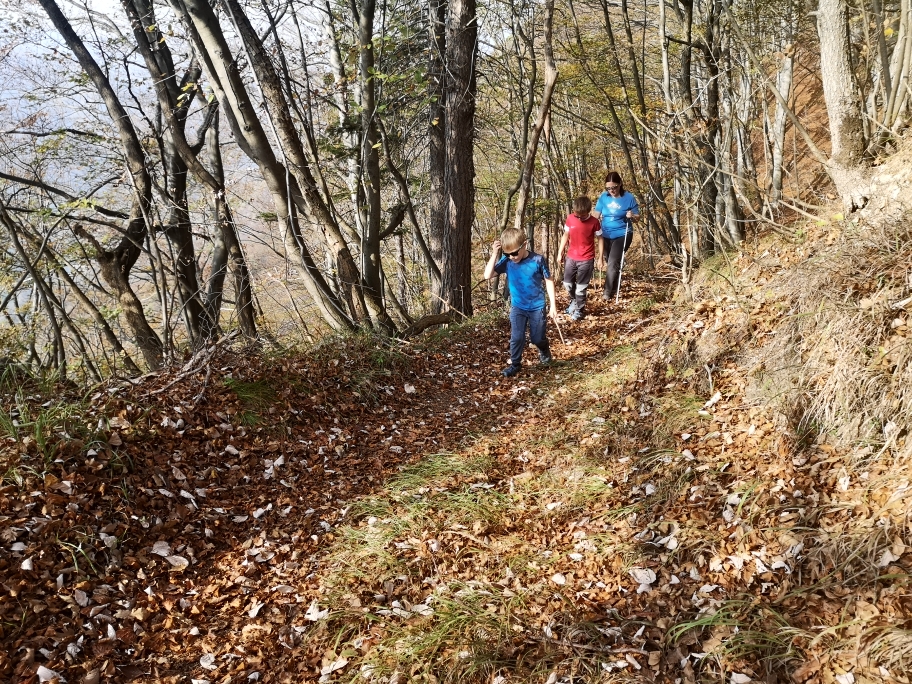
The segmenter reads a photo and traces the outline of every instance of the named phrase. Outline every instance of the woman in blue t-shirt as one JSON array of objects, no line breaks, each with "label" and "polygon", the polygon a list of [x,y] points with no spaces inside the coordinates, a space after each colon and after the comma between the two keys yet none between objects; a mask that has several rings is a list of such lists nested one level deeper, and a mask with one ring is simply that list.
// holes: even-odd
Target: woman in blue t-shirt
[{"label": "woman in blue t-shirt", "polygon": [[630,192],[625,191],[621,177],[616,171],[610,171],[605,178],[605,190],[598,199],[592,215],[601,219],[602,238],[604,242],[602,253],[603,257],[599,264],[599,268],[606,271],[603,298],[609,300],[614,298],[619,289],[619,281],[623,256],[631,244],[633,232],[633,223],[639,219],[639,208],[636,200]]}]

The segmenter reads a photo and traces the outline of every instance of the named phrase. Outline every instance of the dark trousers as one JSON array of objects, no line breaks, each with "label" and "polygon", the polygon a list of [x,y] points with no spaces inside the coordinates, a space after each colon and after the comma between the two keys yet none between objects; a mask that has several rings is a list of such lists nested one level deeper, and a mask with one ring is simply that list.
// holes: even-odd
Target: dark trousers
[{"label": "dark trousers", "polygon": [[582,311],[586,302],[586,295],[594,269],[594,259],[583,261],[577,261],[567,257],[565,263],[563,278],[563,284],[569,295],[571,302],[575,302],[577,311]]},{"label": "dark trousers", "polygon": [[617,294],[618,290],[622,256],[629,248],[633,237],[632,231],[629,231],[625,236],[612,239],[605,238],[604,253],[606,256],[606,273],[604,287],[604,298],[615,298]]},{"label": "dark trousers", "polygon": [[528,327],[530,341],[538,348],[541,355],[549,356],[549,347],[546,335],[546,309],[534,310],[524,310],[512,306],[510,313],[511,332],[510,345],[510,355],[512,365],[517,366],[521,365],[526,339],[526,328]]}]

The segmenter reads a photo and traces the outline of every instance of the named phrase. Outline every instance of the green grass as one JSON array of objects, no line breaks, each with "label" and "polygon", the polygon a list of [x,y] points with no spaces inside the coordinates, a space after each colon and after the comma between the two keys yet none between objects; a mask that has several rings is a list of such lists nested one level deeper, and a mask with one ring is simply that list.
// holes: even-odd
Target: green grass
[{"label": "green grass", "polygon": [[272,383],[266,380],[260,380],[252,382],[247,382],[232,378],[228,378],[224,380],[224,384],[232,390],[243,404],[253,410],[260,411],[268,408],[276,402],[277,398],[277,393]]},{"label": "green grass", "polygon": [[412,537],[420,537],[423,530],[436,531],[454,524],[470,526],[477,521],[490,522],[502,516],[509,503],[508,497],[498,492],[462,485],[452,490],[434,491],[447,485],[452,486],[454,477],[464,479],[477,474],[480,478],[491,465],[490,459],[483,456],[466,458],[447,453],[433,454],[410,466],[388,483],[381,493],[360,499],[349,506],[349,518],[353,523],[338,530],[339,539],[328,561],[334,567],[333,586],[336,593],[342,592],[353,581],[376,583],[398,575],[408,574],[406,562],[392,545],[394,541]]},{"label": "green grass", "polygon": [[18,394],[27,393],[36,393],[42,396],[52,396],[57,389],[60,378],[59,370],[53,369],[37,370],[25,364],[11,364],[4,366],[0,376],[0,390]]},{"label": "green grass", "polygon": [[23,467],[40,477],[59,454],[61,445],[76,440],[83,441],[83,449],[87,449],[99,440],[94,428],[86,425],[83,415],[85,407],[82,402],[50,402],[46,405],[40,405],[18,393],[10,410],[0,408],[0,440],[16,442],[17,447],[4,449],[4,459],[0,464],[3,482],[20,485],[23,481]]},{"label": "green grass", "polygon": [[572,384],[576,386],[575,393],[576,395],[592,392],[598,395],[610,394],[635,377],[640,356],[635,348],[628,345],[613,348],[602,362],[600,371],[585,373],[574,379]]},{"label": "green grass", "polygon": [[[518,597],[507,597],[500,593],[463,585],[451,584],[445,593],[435,592],[426,602],[435,612],[426,618],[395,623],[388,626],[382,639],[363,661],[376,675],[389,676],[397,671],[410,673],[413,681],[436,681],[440,683],[487,682],[513,659],[512,646],[517,633],[513,631],[511,618],[523,601]],[[358,681],[361,673],[353,672],[349,681]]]},{"label": "green grass", "polygon": [[491,465],[491,459],[483,456],[465,457],[457,454],[443,453],[429,455],[408,467],[388,484],[387,489],[392,492],[411,491],[424,487],[429,487],[455,476],[466,476],[477,474],[482,477]]},{"label": "green grass", "polygon": [[313,361],[335,368],[337,376],[362,400],[372,402],[379,402],[384,395],[380,386],[389,384],[389,378],[407,371],[411,358],[396,341],[363,329],[355,332],[328,336],[309,348],[308,355]]},{"label": "green grass", "polygon": [[547,511],[547,515],[556,514],[573,515],[586,510],[595,510],[615,492],[609,482],[613,479],[608,469],[594,461],[578,463],[568,472],[551,469],[531,479],[514,483],[515,498],[519,499],[531,506],[546,510],[547,505],[554,502],[560,502],[560,506],[551,511]]},{"label": "green grass", "polygon": [[404,564],[401,559],[390,546],[395,539],[409,528],[398,520],[391,524],[379,523],[372,526],[342,528],[336,550],[330,560],[336,568],[333,586],[343,591],[352,579],[365,580],[380,577],[387,577],[398,574]]},{"label": "green grass", "polygon": [[255,427],[261,424],[262,421],[260,417],[256,412],[250,410],[246,410],[239,413],[238,421],[241,426],[248,427]]},{"label": "green grass", "polygon": [[425,508],[431,509],[444,519],[444,525],[449,526],[456,524],[468,525],[475,522],[490,524],[500,519],[505,513],[509,506],[510,498],[502,493],[492,490],[466,488],[460,491],[440,493],[433,496],[423,505],[418,507],[416,513],[421,514]]},{"label": "green grass", "polygon": [[691,393],[667,391],[655,400],[656,412],[661,419],[656,430],[656,436],[667,439],[678,433],[694,428],[703,420],[698,412],[707,400],[702,397]]},{"label": "green grass", "polygon": [[811,635],[791,626],[786,616],[765,605],[758,605],[752,598],[726,600],[713,612],[704,613],[692,619],[677,623],[668,632],[669,643],[675,645],[691,632],[696,631],[696,636],[705,644],[712,644],[709,654],[713,661],[725,667],[735,666],[741,662],[752,664],[762,664],[770,671],[775,671],[799,656],[795,642],[801,639],[809,640]]},{"label": "green grass", "polygon": [[644,297],[639,299],[632,304],[631,308],[635,313],[642,314],[648,313],[652,309],[658,304],[657,300],[652,297]]}]

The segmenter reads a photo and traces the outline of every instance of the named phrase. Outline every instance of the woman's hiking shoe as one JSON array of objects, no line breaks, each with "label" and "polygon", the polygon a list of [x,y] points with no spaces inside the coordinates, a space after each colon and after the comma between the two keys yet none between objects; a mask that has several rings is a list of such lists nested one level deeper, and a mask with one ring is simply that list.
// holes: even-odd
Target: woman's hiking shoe
[{"label": "woman's hiking shoe", "polygon": [[539,356],[540,364],[545,365],[549,364],[552,360],[552,356],[549,352],[545,352],[539,351]]},{"label": "woman's hiking shoe", "polygon": [[521,365],[513,365],[511,364],[502,370],[501,373],[504,377],[512,377],[518,374],[521,369]]}]

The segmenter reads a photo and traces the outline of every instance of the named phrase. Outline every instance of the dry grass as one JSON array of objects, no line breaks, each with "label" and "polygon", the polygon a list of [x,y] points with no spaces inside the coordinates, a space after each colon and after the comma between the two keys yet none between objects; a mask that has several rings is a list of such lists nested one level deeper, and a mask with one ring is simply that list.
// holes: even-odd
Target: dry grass
[{"label": "dry grass", "polygon": [[[868,446],[910,455],[912,440],[903,441],[912,413],[912,335],[910,331],[912,303],[897,306],[912,294],[912,223],[909,208],[900,203],[883,202],[849,221],[840,220],[827,227],[830,234],[809,249],[805,260],[776,274],[766,288],[768,297],[781,301],[789,310],[776,330],[775,341],[760,350],[761,376],[773,390],[781,391],[779,401],[797,433],[825,433],[831,442],[843,448]],[[894,182],[890,168],[880,175]]]},{"label": "dry grass", "polygon": [[[853,671],[860,682],[887,669],[895,676],[912,667],[912,624],[906,619],[912,525],[909,420],[912,410],[912,356],[893,304],[912,293],[912,223],[862,218],[855,224],[839,221],[818,228],[806,244],[762,243],[753,254],[719,255],[693,277],[694,302],[679,303],[671,316],[639,339],[537,391],[542,429],[482,435],[457,454],[435,456],[407,471],[371,500],[355,504],[336,545],[321,567],[322,606],[337,607],[323,629],[311,632],[312,646],[351,661],[335,681],[484,683],[517,682],[730,681],[733,673],[769,681],[833,681],[833,675]],[[642,594],[631,578],[644,567],[653,569],[656,580]],[[654,311],[661,303],[643,299],[635,307]],[[818,660],[819,672],[801,668]]]}]

